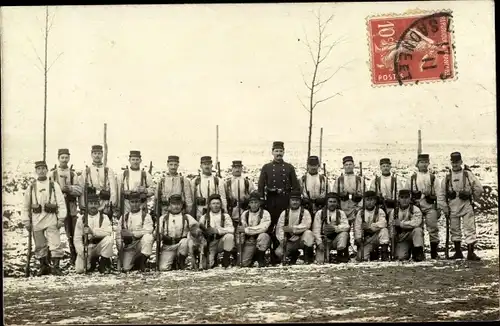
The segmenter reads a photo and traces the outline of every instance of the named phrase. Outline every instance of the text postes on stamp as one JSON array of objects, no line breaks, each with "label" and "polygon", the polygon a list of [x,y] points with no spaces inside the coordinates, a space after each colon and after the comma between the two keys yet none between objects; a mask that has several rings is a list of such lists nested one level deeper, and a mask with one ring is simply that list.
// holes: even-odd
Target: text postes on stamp
[{"label": "text postes on stamp", "polygon": [[367,18],[370,52],[371,59],[370,66],[373,86],[414,84],[444,80],[451,80],[456,78],[452,23],[452,11],[441,11],[432,13],[424,12],[417,14],[408,14],[371,17]]}]

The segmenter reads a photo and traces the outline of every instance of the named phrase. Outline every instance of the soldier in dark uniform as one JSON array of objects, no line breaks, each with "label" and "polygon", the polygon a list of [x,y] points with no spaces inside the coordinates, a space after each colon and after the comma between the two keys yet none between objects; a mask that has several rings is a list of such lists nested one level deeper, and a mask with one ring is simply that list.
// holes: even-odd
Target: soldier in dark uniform
[{"label": "soldier in dark uniform", "polygon": [[275,249],[279,246],[279,242],[276,237],[275,232],[275,228],[280,215],[289,205],[291,191],[300,191],[300,185],[296,175],[295,168],[290,164],[283,161],[284,151],[284,143],[280,141],[274,141],[272,148],[272,154],[274,158],[272,162],[266,164],[262,167],[258,185],[258,190],[261,196],[265,198],[265,209],[271,214],[271,223],[267,232],[271,237],[272,244],[271,247],[271,264],[276,265],[280,263],[279,259],[275,253]]}]

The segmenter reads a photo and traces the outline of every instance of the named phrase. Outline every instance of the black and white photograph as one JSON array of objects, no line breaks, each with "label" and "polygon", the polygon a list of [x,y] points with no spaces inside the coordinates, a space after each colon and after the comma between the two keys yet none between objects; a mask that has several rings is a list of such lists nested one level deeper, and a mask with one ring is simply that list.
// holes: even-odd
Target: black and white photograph
[{"label": "black and white photograph", "polygon": [[187,324],[487,321],[500,320],[496,80],[494,2],[485,0],[465,1],[338,2],[224,4],[4,6],[0,8],[1,78],[3,320],[5,325]]}]

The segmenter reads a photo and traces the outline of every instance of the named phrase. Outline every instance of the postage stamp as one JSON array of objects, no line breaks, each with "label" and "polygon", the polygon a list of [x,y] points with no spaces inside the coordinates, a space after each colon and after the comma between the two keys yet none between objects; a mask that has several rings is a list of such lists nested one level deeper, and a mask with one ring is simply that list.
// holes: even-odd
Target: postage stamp
[{"label": "postage stamp", "polygon": [[452,23],[453,16],[451,10],[445,10],[436,12],[420,11],[398,15],[396,14],[373,16],[367,17],[368,38],[370,53],[370,69],[372,86],[403,85],[452,80],[457,78],[456,64],[454,50]]}]

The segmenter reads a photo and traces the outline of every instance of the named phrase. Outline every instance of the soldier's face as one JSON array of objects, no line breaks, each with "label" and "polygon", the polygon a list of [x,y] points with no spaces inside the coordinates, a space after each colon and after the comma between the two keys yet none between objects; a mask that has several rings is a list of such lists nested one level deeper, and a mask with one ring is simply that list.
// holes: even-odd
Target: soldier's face
[{"label": "soldier's face", "polygon": [[364,199],[366,202],[366,207],[368,210],[372,210],[375,207],[377,199],[375,198],[377,197],[367,197],[369,198],[364,198]]},{"label": "soldier's face", "polygon": [[353,173],[354,169],[354,163],[350,161],[347,162],[343,164],[344,168],[344,171],[347,173]]},{"label": "soldier's face", "polygon": [[88,211],[90,215],[96,215],[98,213],[98,209],[100,205],[99,201],[90,201],[92,202],[88,202]]},{"label": "soldier's face", "polygon": [[221,201],[215,199],[210,202],[210,208],[213,213],[217,213],[220,212],[221,208]]},{"label": "soldier's face", "polygon": [[250,210],[253,212],[257,212],[259,210],[260,206],[260,201],[256,200],[251,200],[249,203]]},{"label": "soldier's face", "polygon": [[58,160],[60,164],[60,165],[64,167],[67,166],[67,165],[70,160],[70,155],[66,154],[62,154],[60,155],[59,156]]},{"label": "soldier's face", "polygon": [[92,159],[94,163],[96,163],[100,164],[102,162],[103,156],[103,152],[101,151],[92,151],[91,154]]},{"label": "soldier's face", "polygon": [[232,172],[233,176],[234,176],[238,177],[242,175],[242,166],[233,166],[232,168]]},{"label": "soldier's face", "polygon": [[297,198],[291,198],[290,201],[290,205],[292,209],[297,209],[299,208],[301,203],[301,199]]},{"label": "soldier's face", "polygon": [[284,149],[278,148],[276,148],[272,150],[272,154],[274,158],[274,159],[279,160],[283,159],[284,153]]},{"label": "soldier's face", "polygon": [[212,163],[208,162],[201,164],[201,168],[204,174],[208,174],[207,175],[212,173],[213,165]]},{"label": "soldier's face", "polygon": [[182,208],[182,203],[180,202],[172,202],[174,203],[170,203],[169,209],[172,214],[179,214],[181,212]]},{"label": "soldier's face", "polygon": [[328,208],[330,211],[334,211],[338,206],[338,203],[336,198],[329,198],[327,202]]},{"label": "soldier's face", "polygon": [[167,164],[169,172],[170,173],[177,173],[178,167],[179,167],[179,163],[177,162],[168,162]]},{"label": "soldier's face", "polygon": [[382,174],[386,175],[389,174],[390,174],[391,170],[391,164],[389,164],[383,163],[385,164],[381,164],[380,167]]},{"label": "soldier's face", "polygon": [[459,171],[461,169],[462,161],[460,160],[461,161],[453,162],[452,160],[451,165],[453,170],[455,171]]},{"label": "soldier's face", "polygon": [[131,168],[135,169],[139,169],[142,161],[143,160],[139,157],[138,157],[132,156],[134,157],[129,157],[129,161]]},{"label": "soldier's face", "polygon": [[410,204],[410,196],[404,195],[406,196],[401,196],[399,197],[399,201],[401,208],[406,209]]},{"label": "soldier's face", "polygon": [[47,167],[43,166],[38,166],[40,167],[36,167],[35,171],[38,177],[46,177],[47,175],[48,170]]},{"label": "soldier's face", "polygon": [[429,161],[426,161],[422,160],[417,163],[417,167],[420,172],[426,172],[428,171]]},{"label": "soldier's face", "polygon": [[318,173],[319,169],[319,165],[308,165],[308,167],[307,168],[309,173],[313,175]]},{"label": "soldier's face", "polygon": [[141,208],[141,200],[139,199],[132,199],[128,202],[130,203],[131,211],[134,213],[138,212]]}]

